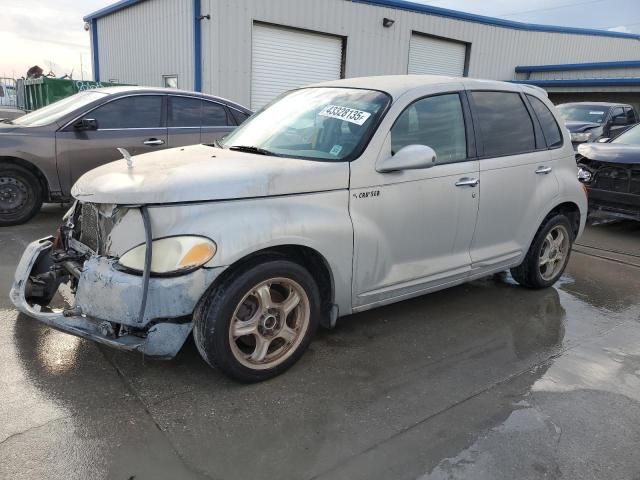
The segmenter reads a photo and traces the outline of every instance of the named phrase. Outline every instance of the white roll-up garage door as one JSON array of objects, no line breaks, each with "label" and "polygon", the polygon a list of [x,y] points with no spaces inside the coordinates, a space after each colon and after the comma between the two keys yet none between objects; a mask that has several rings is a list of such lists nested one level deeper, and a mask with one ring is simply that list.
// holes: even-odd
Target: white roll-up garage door
[{"label": "white roll-up garage door", "polygon": [[466,56],[466,44],[417,34],[412,34],[410,45],[408,74],[431,74],[455,76],[463,76]]},{"label": "white roll-up garage door", "polygon": [[254,24],[252,44],[252,70],[251,107],[255,110],[261,107],[278,95],[290,89],[312,83],[337,79],[341,78],[343,39],[333,36],[299,31],[285,28]]}]

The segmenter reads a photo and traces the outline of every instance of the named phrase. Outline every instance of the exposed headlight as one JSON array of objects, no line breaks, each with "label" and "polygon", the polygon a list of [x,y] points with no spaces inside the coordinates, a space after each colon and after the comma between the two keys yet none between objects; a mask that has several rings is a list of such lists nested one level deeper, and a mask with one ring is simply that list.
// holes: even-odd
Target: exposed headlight
[{"label": "exposed headlight", "polygon": [[574,142],[587,142],[591,140],[592,134],[591,132],[583,132],[579,133],[571,133],[571,141]]},{"label": "exposed headlight", "polygon": [[592,173],[588,170],[582,167],[578,167],[578,179],[583,182],[586,183],[590,182],[592,178]]},{"label": "exposed headlight", "polygon": [[[167,274],[184,273],[203,266],[213,258],[216,252],[216,243],[206,238],[198,236],[177,236],[159,239],[152,242],[152,250],[151,273],[158,274]],[[144,269],[146,246],[142,244],[130,250],[120,257],[118,262],[120,266],[141,273]]]}]

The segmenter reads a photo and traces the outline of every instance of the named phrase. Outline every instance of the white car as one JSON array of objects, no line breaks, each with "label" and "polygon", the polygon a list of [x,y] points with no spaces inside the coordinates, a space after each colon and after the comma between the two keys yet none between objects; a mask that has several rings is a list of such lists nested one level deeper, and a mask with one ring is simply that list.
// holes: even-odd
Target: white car
[{"label": "white car", "polygon": [[[18,266],[11,297],[18,310],[57,329],[121,349],[139,351],[154,357],[174,357],[192,331],[202,357],[231,377],[244,381],[261,381],[283,372],[301,357],[318,325],[333,326],[338,317],[399,301],[510,269],[515,280],[528,288],[545,288],[556,282],[565,269],[573,242],[584,228],[587,211],[586,193],[579,181],[571,141],[543,91],[517,84],[433,76],[385,76],[335,81],[287,92],[247,121],[220,144],[192,146],[146,154],[104,165],[83,175],[71,191],[77,201],[55,236],[31,243]],[[44,311],[61,283],[68,283],[76,296],[64,311]]]},{"label": "white car", "polygon": [[17,94],[15,85],[10,84],[7,82],[0,81],[0,107],[10,107],[17,108]]}]

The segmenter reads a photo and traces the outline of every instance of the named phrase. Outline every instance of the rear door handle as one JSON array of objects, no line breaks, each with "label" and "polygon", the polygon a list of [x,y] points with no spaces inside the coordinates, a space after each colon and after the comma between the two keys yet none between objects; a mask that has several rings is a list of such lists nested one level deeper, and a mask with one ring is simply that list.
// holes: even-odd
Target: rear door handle
[{"label": "rear door handle", "polygon": [[476,187],[479,183],[479,179],[475,178],[463,177],[458,180],[455,184],[455,186],[460,187]]},{"label": "rear door handle", "polygon": [[155,138],[152,138],[145,140],[143,143],[148,146],[157,146],[162,145],[165,143],[164,140]]},{"label": "rear door handle", "polygon": [[547,174],[551,172],[552,170],[552,168],[548,166],[540,166],[536,169],[535,173],[538,174]]}]

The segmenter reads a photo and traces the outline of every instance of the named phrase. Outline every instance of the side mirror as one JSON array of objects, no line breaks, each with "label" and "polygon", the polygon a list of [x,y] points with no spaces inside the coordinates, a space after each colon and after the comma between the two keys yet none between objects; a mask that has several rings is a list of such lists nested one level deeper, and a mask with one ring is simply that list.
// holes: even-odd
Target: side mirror
[{"label": "side mirror", "polygon": [[92,119],[83,118],[78,120],[73,124],[73,128],[76,130],[85,131],[93,130],[97,130],[97,121],[94,119]]},{"label": "side mirror", "polygon": [[596,141],[599,143],[605,143],[609,141],[609,138],[603,137],[605,138],[601,138]]},{"label": "side mirror", "polygon": [[402,148],[392,156],[386,158],[377,166],[376,170],[381,173],[404,170],[429,168],[436,165],[437,159],[436,153],[431,147],[423,145],[409,145]]}]

